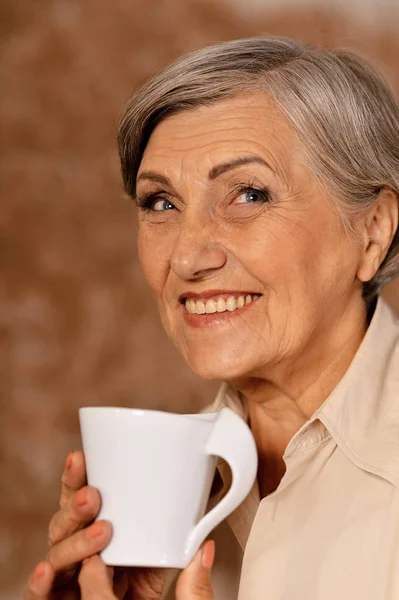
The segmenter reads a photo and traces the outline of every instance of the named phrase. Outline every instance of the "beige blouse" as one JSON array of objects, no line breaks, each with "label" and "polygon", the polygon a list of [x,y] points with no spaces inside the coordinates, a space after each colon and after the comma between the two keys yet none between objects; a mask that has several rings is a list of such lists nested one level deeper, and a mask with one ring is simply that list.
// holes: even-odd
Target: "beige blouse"
[{"label": "beige blouse", "polygon": [[[322,405],[291,439],[284,453],[286,472],[276,491],[260,501],[257,483],[250,494],[236,511],[209,536],[216,540],[216,558],[212,576],[216,600],[286,600],[399,600],[399,321],[385,302],[380,298],[365,337],[345,376]],[[244,399],[227,384],[223,384],[210,410],[217,411],[226,405],[246,419],[247,413]],[[218,469],[224,483],[222,494],[229,484],[229,468],[220,460]],[[173,583],[165,598],[174,599]]]}]

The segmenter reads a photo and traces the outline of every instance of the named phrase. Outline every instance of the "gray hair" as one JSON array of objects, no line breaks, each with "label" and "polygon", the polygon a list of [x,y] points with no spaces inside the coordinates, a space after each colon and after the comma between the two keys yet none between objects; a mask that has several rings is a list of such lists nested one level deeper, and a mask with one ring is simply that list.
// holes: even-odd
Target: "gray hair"
[{"label": "gray hair", "polygon": [[[352,216],[360,213],[372,204],[383,187],[390,188],[399,196],[399,103],[380,75],[361,59],[345,51],[335,51],[306,45],[290,39],[271,37],[255,37],[210,46],[183,56],[148,81],[131,99],[120,122],[118,140],[123,180],[126,192],[134,198],[137,174],[143,153],[150,136],[157,124],[171,114],[200,107],[247,92],[265,92],[287,118],[302,142],[305,162],[330,196],[338,200],[337,208],[348,231]],[[363,285],[363,296],[369,305],[384,285],[399,273],[399,232],[397,231],[387,254],[375,276]]]}]

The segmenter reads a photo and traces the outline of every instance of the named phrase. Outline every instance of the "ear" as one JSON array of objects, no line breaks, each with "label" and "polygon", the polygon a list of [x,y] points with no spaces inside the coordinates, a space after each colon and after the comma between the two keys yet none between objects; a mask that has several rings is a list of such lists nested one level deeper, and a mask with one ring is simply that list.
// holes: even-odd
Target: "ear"
[{"label": "ear", "polygon": [[373,204],[367,210],[361,220],[361,235],[363,242],[361,249],[361,254],[356,275],[360,281],[366,282],[372,279],[378,270],[388,251],[398,227],[399,199],[397,194],[392,190],[388,188],[382,188]]}]

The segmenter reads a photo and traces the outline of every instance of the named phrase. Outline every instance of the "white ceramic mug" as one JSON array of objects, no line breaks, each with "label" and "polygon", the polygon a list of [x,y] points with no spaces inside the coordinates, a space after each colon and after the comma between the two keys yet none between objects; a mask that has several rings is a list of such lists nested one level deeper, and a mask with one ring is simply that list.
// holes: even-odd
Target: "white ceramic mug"
[{"label": "white ceramic mug", "polygon": [[[242,502],[251,490],[257,471],[257,453],[252,433],[244,421],[226,407],[219,412],[206,414],[182,415],[148,410],[105,407],[86,407],[79,410],[80,423],[87,471],[88,483],[99,490],[102,500],[101,508],[97,518],[109,520],[113,527],[112,539],[101,555],[107,565],[186,568],[208,534]],[[231,488],[218,504],[205,515],[206,508],[218,456],[222,458],[230,465],[233,477]]]}]

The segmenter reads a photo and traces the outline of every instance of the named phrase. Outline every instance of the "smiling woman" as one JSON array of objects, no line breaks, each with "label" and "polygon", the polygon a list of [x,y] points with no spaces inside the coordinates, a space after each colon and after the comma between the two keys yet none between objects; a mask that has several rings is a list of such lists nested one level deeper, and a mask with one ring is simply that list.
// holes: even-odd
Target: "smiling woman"
[{"label": "smiling woman", "polygon": [[[293,395],[299,389],[306,389],[314,375],[309,363],[328,366],[332,353],[336,353],[356,331],[363,336],[364,303],[362,299],[362,278],[368,280],[369,261],[362,262],[361,223],[357,220],[358,235],[349,235],[336,205],[305,163],[303,144],[287,119],[263,91],[250,94],[243,94],[192,110],[179,112],[161,121],[153,131],[141,159],[134,196],[139,206],[139,253],[146,277],[156,295],[165,328],[193,370],[203,377],[230,381],[249,373],[254,377],[273,365],[274,375],[286,390],[289,379]],[[389,213],[396,200],[394,193],[386,191],[379,197]],[[329,345],[320,350],[320,328],[329,332]],[[257,298],[237,310],[236,298]],[[336,325],[344,316],[352,326],[342,329]]]},{"label": "smiling woman", "polygon": [[[213,583],[215,600],[258,600],[266,596],[275,600],[305,599],[342,600],[393,600],[399,596],[399,508],[398,413],[399,323],[379,295],[382,286],[399,272],[399,104],[379,76],[361,60],[349,54],[313,48],[286,39],[256,38],[217,45],[184,57],[150,80],[132,99],[120,124],[119,145],[125,189],[138,206],[139,228],[138,249],[145,276],[156,297],[164,327],[193,371],[205,378],[225,381],[210,411],[229,406],[249,422],[256,442],[259,460],[258,478],[250,495],[215,534],[217,544]],[[54,547],[71,557],[78,532],[65,532],[55,537]],[[224,495],[230,483],[227,466],[222,462],[218,466]],[[97,512],[100,499],[92,489],[92,514]],[[87,547],[73,563],[99,550]],[[158,575],[156,595],[149,589],[148,600],[162,594]],[[57,518],[65,523],[68,507]],[[137,576],[130,576],[131,587],[137,585]],[[105,528],[102,548],[110,537]],[[154,572],[143,576],[147,584]],[[205,598],[211,598],[208,582]]]}]

